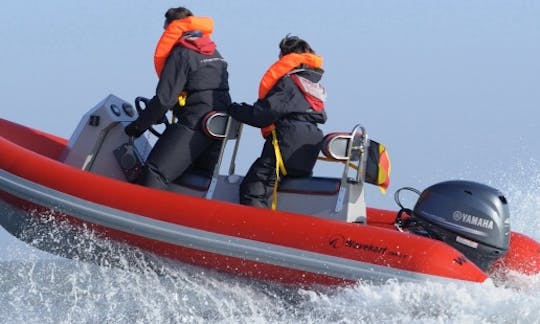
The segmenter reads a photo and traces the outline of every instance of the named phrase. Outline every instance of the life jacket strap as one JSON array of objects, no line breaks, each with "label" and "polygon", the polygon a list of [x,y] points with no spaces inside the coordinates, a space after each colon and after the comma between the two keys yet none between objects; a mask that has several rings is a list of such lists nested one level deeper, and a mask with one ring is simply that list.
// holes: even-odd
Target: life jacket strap
[{"label": "life jacket strap", "polygon": [[[188,94],[186,91],[182,91],[179,96],[178,99],[178,103],[180,108],[183,108],[186,104],[186,102]],[[176,111],[173,107],[172,111],[173,109],[172,123],[176,123],[178,121],[177,114],[178,112],[179,114],[179,110],[177,108]]]},{"label": "life jacket strap", "polygon": [[186,102],[188,94],[186,91],[182,91],[179,96],[178,98],[178,102],[180,107],[184,107],[186,104]]},{"label": "life jacket strap", "polygon": [[280,149],[276,131],[274,127],[272,130],[272,144],[274,148],[274,151],[276,159],[276,166],[275,170],[276,174],[276,179],[274,184],[273,193],[272,204],[271,206],[272,210],[276,210],[277,206],[277,194],[280,178],[281,180],[281,174],[286,177],[287,173],[284,163]]}]

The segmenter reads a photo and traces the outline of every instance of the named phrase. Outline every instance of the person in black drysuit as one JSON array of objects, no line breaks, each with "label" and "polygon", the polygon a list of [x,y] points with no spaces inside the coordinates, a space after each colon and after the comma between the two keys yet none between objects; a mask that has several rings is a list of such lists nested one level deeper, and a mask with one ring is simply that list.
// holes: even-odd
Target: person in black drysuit
[{"label": "person in black drysuit", "polygon": [[[215,47],[210,38],[197,31],[185,32],[182,38],[189,48],[180,43],[173,47],[164,64],[156,90],[156,94],[149,102],[146,108],[139,117],[125,128],[126,135],[137,137],[164,117],[168,110],[172,110],[178,119],[177,123],[169,125],[154,145],[136,182],[142,185],[162,189],[166,189],[169,184],[179,177],[190,167],[211,175],[219,154],[222,141],[213,139],[205,135],[201,127],[202,120],[207,113],[213,110],[222,110],[231,103],[229,92],[227,64]],[[174,20],[194,16],[187,8],[170,8],[166,14],[165,28]],[[183,91],[188,92],[184,107],[179,107],[179,96]]]},{"label": "person in black drysuit", "polygon": [[[327,118],[325,111],[316,112],[307,100],[305,95],[291,77],[291,72],[318,85],[323,73],[323,69],[310,67],[303,64],[296,67],[276,82],[263,98],[258,99],[253,105],[234,103],[228,107],[227,112],[236,120],[262,129],[274,123],[281,153],[288,176],[304,177],[311,176],[323,141],[323,132],[318,128],[318,124],[324,124]],[[272,135],[267,133],[261,155],[251,166],[240,186],[240,203],[265,208],[271,207],[274,186],[276,179],[276,157],[272,141]],[[295,36],[287,36],[280,43],[280,60],[289,53],[314,53],[309,44],[305,41]]]}]

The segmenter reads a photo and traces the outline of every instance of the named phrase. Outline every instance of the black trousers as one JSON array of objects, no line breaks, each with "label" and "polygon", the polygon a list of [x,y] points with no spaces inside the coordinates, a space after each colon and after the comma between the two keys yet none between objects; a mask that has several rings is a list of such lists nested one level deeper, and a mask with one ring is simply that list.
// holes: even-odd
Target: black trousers
[{"label": "black trousers", "polygon": [[[323,140],[323,133],[313,123],[295,123],[278,129],[278,138],[282,156],[288,176],[299,177],[307,177],[311,176],[320,151],[321,144]],[[276,161],[274,149],[272,143],[272,136],[268,136],[266,140],[261,154],[250,167],[240,186],[240,203],[242,204],[265,208],[271,207],[273,191],[276,179]]]},{"label": "black trousers", "polygon": [[207,173],[211,175],[218,158],[222,142],[223,141],[210,138],[199,129],[192,129],[180,123],[176,123],[168,126],[164,132],[155,144],[150,153],[141,174],[137,180],[137,183],[142,185],[160,189],[166,189],[172,182],[183,174],[187,169],[193,169]]}]

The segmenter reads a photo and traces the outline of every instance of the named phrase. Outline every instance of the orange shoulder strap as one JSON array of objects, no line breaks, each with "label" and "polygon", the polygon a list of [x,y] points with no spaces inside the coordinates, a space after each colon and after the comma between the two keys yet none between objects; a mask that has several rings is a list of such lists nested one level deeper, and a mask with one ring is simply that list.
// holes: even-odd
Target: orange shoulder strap
[{"label": "orange shoulder strap", "polygon": [[264,98],[268,92],[277,82],[280,79],[292,70],[301,64],[305,64],[311,67],[318,68],[322,68],[322,57],[309,53],[291,53],[282,57],[267,70],[260,81],[258,97],[260,99]]},{"label": "orange shoulder strap", "polygon": [[201,17],[191,16],[186,18],[172,21],[167,27],[161,36],[156,46],[154,57],[154,64],[157,75],[160,76],[167,58],[171,51],[182,35],[186,32],[197,30],[208,36],[213,32],[213,20],[208,17]]}]

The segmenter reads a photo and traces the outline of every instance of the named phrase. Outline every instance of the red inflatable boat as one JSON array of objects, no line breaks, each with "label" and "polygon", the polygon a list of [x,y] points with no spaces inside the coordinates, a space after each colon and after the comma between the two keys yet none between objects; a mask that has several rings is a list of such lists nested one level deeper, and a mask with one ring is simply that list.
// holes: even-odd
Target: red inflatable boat
[{"label": "red inflatable boat", "polygon": [[[253,278],[295,284],[343,285],[360,281],[383,282],[389,279],[420,281],[431,280],[451,280],[483,282],[495,272],[514,270],[528,275],[540,272],[540,244],[522,234],[511,232],[506,199],[496,189],[466,181],[453,181],[437,184],[421,192],[415,209],[402,208],[399,212],[366,207],[364,200],[364,173],[368,140],[364,129],[356,126],[352,132],[329,134],[323,150],[330,159],[343,161],[344,171],[341,178],[318,177],[284,180],[279,189],[277,211],[238,205],[238,186],[242,177],[234,173],[234,162],[242,126],[222,113],[210,115],[205,125],[209,135],[234,144],[228,174],[219,174],[224,159],[220,158],[214,175],[188,173],[176,181],[169,191],[161,191],[129,183],[151,146],[143,136],[132,142],[123,132],[124,126],[136,117],[138,111],[130,104],[111,94],[86,114],[69,140],[0,119],[0,198],[22,212],[0,215],[1,225],[16,237],[32,244],[40,224],[50,226],[51,213],[56,220],[92,229],[105,238],[129,244],[170,259]],[[62,244],[63,240],[51,240],[50,245]]]}]

